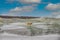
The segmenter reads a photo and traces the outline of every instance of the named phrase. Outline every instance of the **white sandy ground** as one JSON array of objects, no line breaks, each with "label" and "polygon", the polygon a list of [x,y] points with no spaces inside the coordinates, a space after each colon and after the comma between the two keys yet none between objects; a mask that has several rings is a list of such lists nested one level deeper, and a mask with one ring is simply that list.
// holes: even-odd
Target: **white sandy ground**
[{"label": "white sandy ground", "polygon": [[[18,29],[26,29],[26,23],[19,22],[21,23],[18,22],[16,23],[12,23],[8,25],[4,25],[0,28],[3,30],[7,30]],[[43,29],[48,28],[44,25],[39,25],[43,23],[34,23],[32,24],[36,26],[34,27],[41,28],[45,28]]]},{"label": "white sandy ground", "polygon": [[[56,34],[43,35],[41,36],[42,35],[38,36],[25,36],[13,34],[6,33],[2,33],[1,35],[0,33],[0,40],[60,40],[60,35]],[[17,25],[21,23],[16,23],[16,25],[15,24],[5,25],[2,27],[2,30],[8,30],[6,29],[11,30],[12,28],[15,29],[17,27],[17,29],[22,27],[18,27]]]},{"label": "white sandy ground", "polygon": [[41,36],[25,36],[13,34],[3,33],[1,34],[0,35],[0,40],[60,40],[60,35],[56,34],[45,35]]}]

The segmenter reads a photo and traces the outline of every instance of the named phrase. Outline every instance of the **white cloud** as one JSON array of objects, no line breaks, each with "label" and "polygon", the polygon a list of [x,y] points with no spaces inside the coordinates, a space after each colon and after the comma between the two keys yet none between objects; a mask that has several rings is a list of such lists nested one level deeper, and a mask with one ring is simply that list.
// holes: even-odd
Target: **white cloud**
[{"label": "white cloud", "polygon": [[18,7],[11,9],[10,10],[8,13],[9,14],[1,14],[3,15],[7,15],[14,16],[18,15],[17,16],[23,13],[29,13],[35,10],[36,8],[33,6],[24,6],[22,7]]},{"label": "white cloud", "polygon": [[10,12],[17,12],[15,11],[19,12],[17,11],[22,11],[22,8],[18,7],[15,8],[10,10]]},{"label": "white cloud", "polygon": [[55,11],[57,12],[52,12],[53,15],[59,15],[60,13],[60,11]]},{"label": "white cloud", "polygon": [[23,3],[40,3],[42,1],[40,0],[19,0]]},{"label": "white cloud", "polygon": [[60,15],[59,15],[55,18],[60,18]]},{"label": "white cloud", "polygon": [[10,10],[10,12],[30,12],[34,10],[35,8],[32,6],[24,6],[22,7],[17,7],[13,9]]},{"label": "white cloud", "polygon": [[7,2],[14,2],[17,1],[15,2],[26,3],[40,3],[42,1],[40,0],[7,0]]},{"label": "white cloud", "polygon": [[57,18],[59,18],[60,16],[60,3],[55,4],[49,3],[46,7],[46,9],[51,11],[51,16]]},{"label": "white cloud", "polygon": [[60,11],[56,11],[58,12],[52,12],[53,17],[60,18]]},{"label": "white cloud", "polygon": [[60,3],[56,4],[49,3],[46,7],[46,9],[51,10],[60,10]]}]

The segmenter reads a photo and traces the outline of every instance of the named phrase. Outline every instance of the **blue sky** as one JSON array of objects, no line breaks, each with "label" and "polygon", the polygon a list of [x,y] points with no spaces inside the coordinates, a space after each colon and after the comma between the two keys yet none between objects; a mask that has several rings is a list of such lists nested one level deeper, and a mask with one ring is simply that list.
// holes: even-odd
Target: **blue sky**
[{"label": "blue sky", "polygon": [[5,15],[18,16],[40,16],[38,17],[43,16],[48,16],[53,15],[60,14],[59,10],[60,12],[60,0],[1,0],[0,3],[0,15]]}]

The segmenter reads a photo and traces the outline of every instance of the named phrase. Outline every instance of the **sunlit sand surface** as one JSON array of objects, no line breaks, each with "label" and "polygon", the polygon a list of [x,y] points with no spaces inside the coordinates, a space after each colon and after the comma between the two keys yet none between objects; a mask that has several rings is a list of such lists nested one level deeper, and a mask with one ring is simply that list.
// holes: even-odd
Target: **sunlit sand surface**
[{"label": "sunlit sand surface", "polygon": [[[0,40],[60,40],[60,35],[56,34],[43,35],[38,35],[40,36],[36,35],[38,36],[31,36],[23,35],[19,34],[21,35],[17,34],[21,31],[24,31],[22,33],[26,31],[27,31],[26,27],[22,26],[19,26],[20,23],[14,23],[13,23],[9,25],[5,25],[0,29],[4,30],[4,32],[0,34]],[[21,23],[21,24],[25,24],[23,23]]]}]

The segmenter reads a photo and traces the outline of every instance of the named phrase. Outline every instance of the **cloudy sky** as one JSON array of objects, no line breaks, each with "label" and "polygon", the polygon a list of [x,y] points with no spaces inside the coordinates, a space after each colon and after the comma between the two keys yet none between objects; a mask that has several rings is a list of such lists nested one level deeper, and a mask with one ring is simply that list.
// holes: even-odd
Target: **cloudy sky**
[{"label": "cloudy sky", "polygon": [[48,16],[53,16],[51,15],[55,16],[60,17],[60,0],[0,0],[0,15],[4,15],[17,16],[36,16],[40,17],[43,16],[41,17]]}]

